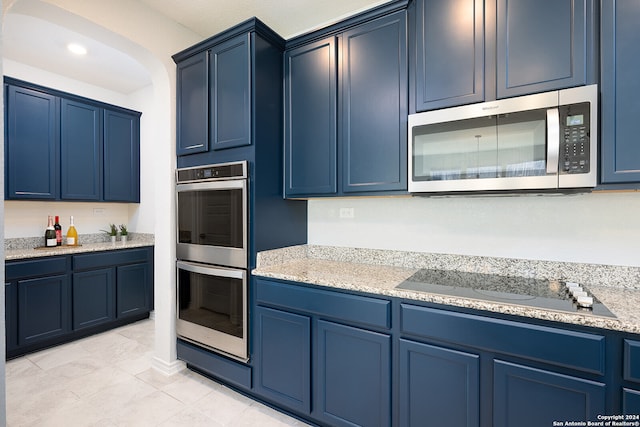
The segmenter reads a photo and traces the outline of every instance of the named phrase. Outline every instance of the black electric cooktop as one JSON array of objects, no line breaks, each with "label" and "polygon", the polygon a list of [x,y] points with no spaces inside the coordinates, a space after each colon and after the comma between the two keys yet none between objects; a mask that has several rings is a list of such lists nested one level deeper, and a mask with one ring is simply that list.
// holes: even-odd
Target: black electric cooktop
[{"label": "black electric cooktop", "polygon": [[546,309],[568,313],[578,313],[597,316],[616,318],[609,310],[590,293],[588,293],[593,299],[593,306],[588,308],[578,306],[568,292],[565,282],[561,281],[496,275],[445,270],[422,269],[396,287],[400,289],[432,293],[449,296],[462,297],[494,302]]}]

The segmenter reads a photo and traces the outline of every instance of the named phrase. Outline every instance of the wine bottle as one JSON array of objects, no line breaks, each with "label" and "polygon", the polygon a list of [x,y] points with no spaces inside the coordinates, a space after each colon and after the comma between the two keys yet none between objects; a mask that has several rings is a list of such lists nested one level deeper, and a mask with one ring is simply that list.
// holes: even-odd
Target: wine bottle
[{"label": "wine bottle", "polygon": [[78,235],[76,229],[74,225],[74,220],[73,216],[70,216],[70,223],[69,227],[67,231],[67,245],[72,246],[74,246],[78,245]]},{"label": "wine bottle", "polygon": [[56,245],[61,247],[62,243],[62,228],[59,222],[59,216],[55,216],[54,231],[55,229],[56,237]]},{"label": "wine bottle", "polygon": [[54,227],[53,222],[52,216],[48,215],[48,223],[47,227],[45,231],[45,246],[48,247],[55,247],[56,245],[56,235]]}]

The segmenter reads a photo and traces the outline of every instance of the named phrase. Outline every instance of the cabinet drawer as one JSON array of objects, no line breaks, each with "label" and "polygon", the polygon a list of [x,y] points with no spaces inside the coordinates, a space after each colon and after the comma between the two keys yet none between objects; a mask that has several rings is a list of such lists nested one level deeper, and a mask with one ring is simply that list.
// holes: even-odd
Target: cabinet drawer
[{"label": "cabinet drawer", "polygon": [[390,316],[391,301],[342,293],[299,286],[293,284],[268,281],[257,279],[257,303],[286,308],[321,316],[325,316],[344,321],[388,329],[391,325]]},{"label": "cabinet drawer", "polygon": [[551,364],[603,375],[605,364],[605,340],[604,336],[491,318],[422,307],[405,304],[401,304],[401,329],[403,333],[507,354]]},{"label": "cabinet drawer", "polygon": [[41,258],[25,261],[20,261],[7,263],[5,269],[5,277],[7,281],[16,279],[29,277],[29,278],[41,276],[61,274],[65,273],[67,269],[68,257],[64,256],[56,256],[58,257]]},{"label": "cabinet drawer", "polygon": [[141,248],[143,249],[119,250],[79,255],[73,256],[73,270],[80,270],[107,267],[111,266],[135,263],[139,263],[148,261],[148,248]]},{"label": "cabinet drawer", "polygon": [[624,380],[640,383],[640,341],[624,340]]}]

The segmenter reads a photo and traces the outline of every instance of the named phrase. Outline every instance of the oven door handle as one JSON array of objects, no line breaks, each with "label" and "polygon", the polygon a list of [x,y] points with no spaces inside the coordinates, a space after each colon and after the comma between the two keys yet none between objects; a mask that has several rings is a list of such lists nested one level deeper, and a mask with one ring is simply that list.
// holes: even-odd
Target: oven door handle
[{"label": "oven door handle", "polygon": [[227,268],[196,263],[183,261],[177,261],[177,268],[196,273],[208,275],[213,275],[221,277],[225,277],[239,279],[245,279],[245,270]]},{"label": "oven door handle", "polygon": [[209,181],[190,183],[180,183],[176,185],[176,192],[191,191],[221,190],[230,189],[241,189],[246,192],[247,183],[245,179],[235,179],[237,180],[217,181]]}]

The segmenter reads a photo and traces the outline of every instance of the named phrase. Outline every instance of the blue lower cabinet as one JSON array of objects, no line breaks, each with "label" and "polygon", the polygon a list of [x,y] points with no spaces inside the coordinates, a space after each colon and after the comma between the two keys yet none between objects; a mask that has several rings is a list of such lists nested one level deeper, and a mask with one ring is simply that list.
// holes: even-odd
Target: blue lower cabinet
[{"label": "blue lower cabinet", "polygon": [[424,344],[400,338],[399,347],[399,414],[400,426],[477,427],[480,422],[480,359],[478,355],[448,349],[437,346]]},{"label": "blue lower cabinet", "polygon": [[153,247],[144,247],[83,254],[57,256],[7,262],[5,270],[5,302],[6,356],[11,358],[35,351],[146,318],[153,307]]},{"label": "blue lower cabinet", "polygon": [[386,426],[391,424],[391,337],[388,335],[325,321],[319,320],[318,324],[318,377],[316,383],[316,396],[319,415],[322,421],[334,426]]},{"label": "blue lower cabinet", "polygon": [[514,426],[527,427],[552,426],[554,421],[596,421],[598,416],[606,413],[605,399],[606,389],[605,384],[579,378],[497,360],[494,363],[494,390],[493,403],[494,427],[505,427]]},{"label": "blue lower cabinet", "polygon": [[150,307],[149,292],[148,286],[149,280],[149,263],[142,263],[116,267],[116,273],[117,288],[116,295],[117,318],[133,316],[149,311]]},{"label": "blue lower cabinet", "polygon": [[7,282],[5,285],[5,325],[6,351],[9,352],[17,348],[17,283],[13,282]]},{"label": "blue lower cabinet", "polygon": [[[623,389],[622,406],[622,413],[626,415],[640,415],[640,390],[627,389]],[[632,421],[638,421],[637,419]]]},{"label": "blue lower cabinet", "polygon": [[311,412],[311,319],[307,316],[300,315],[258,306],[255,310],[258,360],[255,366],[255,386],[257,391],[264,396],[289,408],[306,413]]},{"label": "blue lower cabinet", "polygon": [[72,299],[73,327],[76,330],[93,326],[114,320],[115,318],[115,307],[114,303],[115,299],[115,282],[112,268],[108,268],[99,270],[73,273]]},{"label": "blue lower cabinet", "polygon": [[70,286],[69,275],[61,275],[23,280],[18,282],[18,345],[28,345],[60,336],[69,333],[71,329],[71,318],[69,308],[70,296],[69,292]]}]

